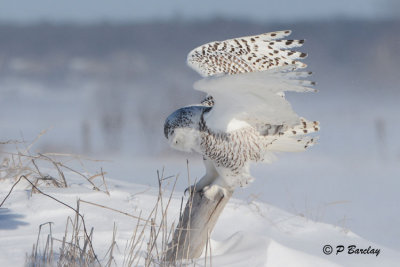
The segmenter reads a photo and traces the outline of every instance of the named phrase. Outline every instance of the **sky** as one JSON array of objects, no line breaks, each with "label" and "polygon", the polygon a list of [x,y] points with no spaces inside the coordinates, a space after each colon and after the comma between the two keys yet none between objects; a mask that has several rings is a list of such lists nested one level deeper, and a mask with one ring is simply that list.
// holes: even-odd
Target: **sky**
[{"label": "sky", "polygon": [[163,20],[176,18],[185,19],[206,19],[214,17],[220,17],[244,19],[259,21],[288,21],[338,18],[361,18],[376,19],[388,17],[392,14],[390,2],[394,5],[397,0],[337,0],[333,1],[315,0],[248,0],[244,1],[228,0],[204,0],[200,1],[180,0],[148,0],[144,1],[132,0],[16,0],[0,0],[0,22],[6,22],[29,23],[41,21],[91,23],[102,21],[121,22]]}]

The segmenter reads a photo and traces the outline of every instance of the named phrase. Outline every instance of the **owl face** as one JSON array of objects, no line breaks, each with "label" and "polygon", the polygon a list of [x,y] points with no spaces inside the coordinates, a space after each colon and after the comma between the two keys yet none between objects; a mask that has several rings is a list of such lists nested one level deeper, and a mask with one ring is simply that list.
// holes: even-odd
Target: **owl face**
[{"label": "owl face", "polygon": [[179,128],[175,128],[174,132],[169,136],[168,140],[171,147],[178,150],[185,152],[199,151],[200,143],[200,134],[199,130],[192,128],[185,127],[181,127]]}]

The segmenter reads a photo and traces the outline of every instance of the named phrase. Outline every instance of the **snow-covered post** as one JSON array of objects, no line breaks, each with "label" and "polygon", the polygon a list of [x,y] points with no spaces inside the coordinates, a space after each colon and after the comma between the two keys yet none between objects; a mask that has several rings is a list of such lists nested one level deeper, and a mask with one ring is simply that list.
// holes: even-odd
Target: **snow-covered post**
[{"label": "snow-covered post", "polygon": [[221,213],[231,197],[234,191],[227,191],[224,196],[218,195],[214,200],[210,200],[199,192],[192,192],[186,204],[185,210],[181,215],[180,219],[172,240],[169,244],[166,256],[166,260],[170,262],[185,259],[192,259],[200,257],[211,233]]}]

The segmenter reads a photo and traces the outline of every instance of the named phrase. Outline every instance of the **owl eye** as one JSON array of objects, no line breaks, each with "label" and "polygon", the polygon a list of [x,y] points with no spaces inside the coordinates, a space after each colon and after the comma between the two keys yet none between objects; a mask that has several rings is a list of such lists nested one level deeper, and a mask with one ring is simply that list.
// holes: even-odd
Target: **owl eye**
[{"label": "owl eye", "polygon": [[178,144],[178,141],[175,141],[176,144]]}]

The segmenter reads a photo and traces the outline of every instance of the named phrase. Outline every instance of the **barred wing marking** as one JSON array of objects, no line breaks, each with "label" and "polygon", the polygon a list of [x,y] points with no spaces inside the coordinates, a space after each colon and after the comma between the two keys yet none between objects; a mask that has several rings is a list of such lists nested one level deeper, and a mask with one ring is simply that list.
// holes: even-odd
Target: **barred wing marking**
[{"label": "barred wing marking", "polygon": [[291,48],[303,46],[304,40],[279,40],[291,34],[291,30],[286,30],[261,34],[257,35],[212,42],[203,45],[196,48],[189,53],[187,59],[187,64],[204,77],[211,76],[218,74],[234,74],[241,73],[262,71],[282,66],[292,65],[297,68],[305,68],[307,65],[297,60],[307,57],[305,53],[290,50]]}]

